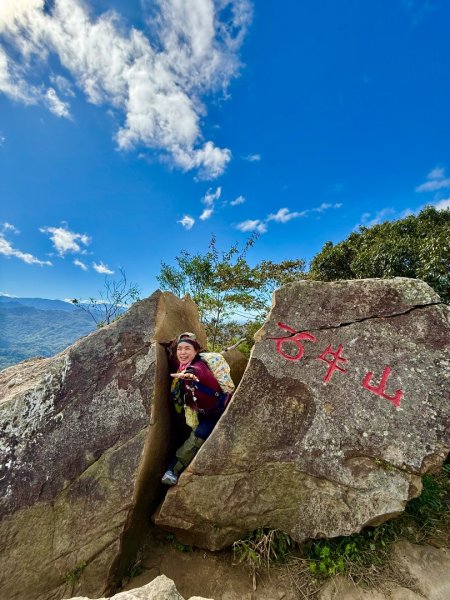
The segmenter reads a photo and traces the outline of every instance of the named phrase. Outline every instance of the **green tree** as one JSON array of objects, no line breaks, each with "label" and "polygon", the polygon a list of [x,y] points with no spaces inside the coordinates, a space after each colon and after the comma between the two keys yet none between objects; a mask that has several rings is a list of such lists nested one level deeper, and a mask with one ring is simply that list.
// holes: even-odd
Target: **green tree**
[{"label": "green tree", "polygon": [[87,300],[74,298],[70,302],[88,314],[89,314],[99,328],[110,323],[126,311],[128,307],[139,299],[140,290],[136,284],[129,284],[124,269],[120,268],[120,278],[114,280],[107,277],[105,279],[103,289],[99,290],[97,299],[92,297]]},{"label": "green tree", "polygon": [[379,224],[370,228],[360,227],[358,232],[351,233],[346,240],[335,245],[328,241],[311,262],[309,278],[326,281],[360,278],[384,278],[398,276],[423,279],[438,293],[445,302],[450,303],[450,210],[439,211],[428,205],[417,216],[412,215],[396,221]]},{"label": "green tree", "polygon": [[[157,279],[162,289],[171,291],[181,297],[188,293],[198,306],[200,319],[204,323],[210,346],[215,349],[234,342],[236,337],[246,337],[246,321],[262,321],[270,305],[271,292],[277,287],[296,279],[304,278],[304,270],[305,264],[304,260],[286,261],[277,264],[270,261],[263,261],[252,268],[248,263],[246,257],[249,250],[256,242],[257,235],[249,237],[242,250],[236,243],[230,249],[222,252],[218,250],[215,236],[212,236],[207,252],[194,254],[184,250],[175,258],[175,266],[162,262],[160,274]],[[232,337],[226,340],[221,332],[233,332]]]}]

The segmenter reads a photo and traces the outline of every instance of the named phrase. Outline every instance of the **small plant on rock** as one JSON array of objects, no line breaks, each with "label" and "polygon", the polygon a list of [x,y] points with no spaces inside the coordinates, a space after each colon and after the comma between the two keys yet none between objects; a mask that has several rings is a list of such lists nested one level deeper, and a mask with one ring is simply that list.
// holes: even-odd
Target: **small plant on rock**
[{"label": "small plant on rock", "polygon": [[273,562],[283,562],[287,554],[293,543],[290,537],[285,533],[278,529],[269,529],[259,528],[248,536],[246,539],[237,541],[233,545],[233,552],[235,557],[241,562],[245,562],[257,570],[263,566],[269,567]]},{"label": "small plant on rock", "polygon": [[70,586],[71,592],[70,590],[71,596],[76,585],[79,581],[87,565],[86,561],[81,561],[75,568],[65,574],[63,579],[66,586]]}]

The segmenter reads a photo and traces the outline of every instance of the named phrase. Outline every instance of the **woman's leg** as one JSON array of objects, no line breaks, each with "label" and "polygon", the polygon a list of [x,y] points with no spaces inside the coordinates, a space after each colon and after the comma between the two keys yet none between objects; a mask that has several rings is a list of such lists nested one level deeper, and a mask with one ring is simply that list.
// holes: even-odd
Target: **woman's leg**
[{"label": "woman's leg", "polygon": [[176,459],[172,461],[171,465],[162,478],[162,482],[168,485],[176,485],[179,474],[185,469],[192,460],[200,448],[209,436],[221,415],[217,415],[199,415],[199,425],[190,435],[188,439],[184,443],[176,452]]}]

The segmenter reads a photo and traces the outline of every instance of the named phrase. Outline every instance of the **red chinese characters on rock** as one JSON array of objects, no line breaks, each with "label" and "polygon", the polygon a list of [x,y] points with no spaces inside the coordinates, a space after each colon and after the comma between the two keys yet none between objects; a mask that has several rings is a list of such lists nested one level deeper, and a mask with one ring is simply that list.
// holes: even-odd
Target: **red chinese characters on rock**
[{"label": "red chinese characters on rock", "polygon": [[[317,357],[317,360],[322,360],[328,364],[329,364],[328,370],[323,380],[324,383],[328,382],[331,378],[334,371],[337,370],[343,373],[347,373],[347,370],[343,368],[337,364],[338,361],[345,362],[349,360],[341,356],[341,352],[343,351],[343,347],[340,343],[337,350],[333,351],[331,344],[323,351],[321,355]],[[328,355],[332,356],[334,360],[331,360],[327,358]]]},{"label": "red chinese characters on rock", "polygon": [[380,385],[374,386],[370,384],[373,377],[373,372],[368,372],[365,376],[362,382],[362,387],[391,402],[397,407],[399,407],[402,398],[404,394],[400,389],[395,392],[394,396],[390,396],[385,393],[387,380],[391,372],[391,367],[386,366],[381,377]]},{"label": "red chinese characters on rock", "polygon": [[[298,331],[284,323],[279,322],[278,326],[292,335],[279,338],[268,338],[276,341],[276,348],[278,353],[287,360],[292,361],[298,361],[304,356],[304,349],[302,341],[305,340],[315,343],[318,339],[312,334],[305,331]],[[386,389],[387,381],[392,371],[389,366],[385,366],[379,385],[375,385],[371,384],[374,374],[371,370],[364,377],[361,384],[363,388],[375,394],[392,403],[398,409],[405,392],[399,389],[395,392],[393,396],[387,394]],[[341,343],[335,351],[331,344],[316,358],[325,362],[329,365],[327,372],[323,379],[323,383],[328,383],[332,377],[333,374],[336,370],[343,374],[348,374],[348,369],[344,369],[339,363],[349,363],[349,360],[342,355],[344,348]],[[294,355],[283,352],[283,344],[293,342],[297,347],[297,351]]]},{"label": "red chinese characters on rock", "polygon": [[[293,329],[287,325],[283,323],[278,323],[279,327],[295,335],[288,336],[281,338],[268,338],[271,339],[276,339],[277,341],[276,345],[278,353],[286,359],[293,361],[297,361],[301,359],[304,353],[304,348],[300,341],[301,340],[307,340],[315,342],[318,340],[312,334],[305,332],[297,332]],[[282,347],[284,342],[292,342],[296,344],[298,349],[297,353],[293,356],[286,353],[282,350]]]}]

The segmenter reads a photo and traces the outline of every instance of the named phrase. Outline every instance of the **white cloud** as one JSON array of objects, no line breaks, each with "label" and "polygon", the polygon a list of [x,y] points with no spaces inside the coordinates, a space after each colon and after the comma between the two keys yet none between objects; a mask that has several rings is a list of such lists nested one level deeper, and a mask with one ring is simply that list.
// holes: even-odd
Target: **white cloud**
[{"label": "white cloud", "polygon": [[311,212],[317,212],[321,213],[331,208],[336,209],[338,209],[342,207],[342,203],[337,203],[333,204],[329,203],[322,203],[320,206],[315,208],[311,209]]},{"label": "white cloud", "polygon": [[202,203],[207,207],[203,211],[200,217],[199,216],[200,220],[206,220],[211,217],[214,211],[214,203],[220,198],[221,194],[221,188],[220,186],[214,191],[212,191],[212,188],[208,189],[205,195],[202,199]]},{"label": "white cloud", "polygon": [[213,193],[212,188],[208,189],[202,201],[206,206],[212,206],[216,200],[220,199],[222,189],[219,185]]},{"label": "white cloud", "polygon": [[311,213],[322,213],[327,210],[332,209],[338,209],[342,207],[342,203],[337,203],[333,204],[329,203],[323,203],[319,206],[311,209],[307,209],[303,211],[297,212],[289,212],[289,208],[283,208],[279,209],[277,213],[268,215],[266,221],[273,221],[281,223],[286,223],[293,219],[301,217],[307,217]]},{"label": "white cloud", "polygon": [[195,219],[188,215],[184,215],[182,219],[178,221],[177,222],[181,224],[186,230],[190,230],[193,226],[195,222]]},{"label": "white cloud", "polygon": [[255,231],[259,233],[264,233],[267,231],[267,227],[264,222],[257,219],[253,220],[247,220],[240,223],[236,225],[237,229],[243,232],[248,232]]},{"label": "white cloud", "polygon": [[234,200],[230,202],[231,207],[232,206],[236,206],[245,202],[245,197],[241,195]]},{"label": "white cloud", "polygon": [[115,273],[114,272],[106,266],[101,260],[99,264],[95,262],[91,263],[95,271],[101,274],[111,275]]},{"label": "white cloud", "polygon": [[236,225],[236,228],[243,232],[250,231],[257,231],[264,234],[267,230],[267,225],[271,220],[280,223],[286,223],[293,219],[301,217],[306,217],[311,213],[318,212],[320,213],[331,208],[336,209],[340,208],[343,204],[339,203],[331,204],[323,203],[318,207],[298,212],[289,212],[289,208],[282,208],[277,211],[277,213],[271,213],[263,220],[256,219],[254,220],[247,220]]},{"label": "white cloud", "polygon": [[281,223],[285,223],[291,220],[302,216],[306,216],[307,211],[299,212],[289,212],[289,208],[280,208],[276,214],[269,214],[266,220],[269,221],[275,221]]},{"label": "white cloud", "polygon": [[259,154],[250,154],[248,155],[243,157],[245,161],[253,162],[260,161],[261,159],[261,155]]},{"label": "white cloud", "polygon": [[74,253],[83,253],[84,251],[80,244],[86,246],[90,244],[91,238],[85,234],[81,234],[75,233],[63,227],[56,228],[54,227],[45,227],[40,229],[41,233],[48,233],[55,249],[60,256],[64,256],[67,252]]},{"label": "white cloud", "polygon": [[80,260],[79,259],[75,259],[73,262],[74,265],[80,267],[83,271],[87,271],[88,269],[88,268],[85,263],[84,263]]},{"label": "white cloud", "polygon": [[384,208],[374,214],[368,212],[364,213],[361,217],[361,222],[355,227],[357,228],[361,225],[369,228],[388,220],[387,218],[395,214],[395,210],[391,208]]},{"label": "white cloud", "polygon": [[35,264],[41,266],[52,266],[52,263],[49,261],[43,261],[37,258],[31,254],[23,252],[14,248],[12,244],[4,237],[3,233],[0,233],[0,253],[8,258],[13,257],[17,258],[28,264]]},{"label": "white cloud", "polygon": [[50,80],[55,87],[57,87],[61,94],[71,97],[75,96],[71,82],[66,78],[61,75],[54,75],[54,74],[50,76]]},{"label": "white cloud", "polygon": [[441,167],[436,167],[431,171],[429,172],[426,178],[427,180],[426,182],[416,187],[415,190],[417,192],[430,192],[450,188],[450,178],[445,177],[445,169]]},{"label": "white cloud", "polygon": [[4,136],[0,133],[0,146],[2,146],[6,140],[6,137]]},{"label": "white cloud", "polygon": [[65,102],[61,101],[56,92],[53,88],[48,88],[45,94],[46,103],[50,111],[54,113],[56,116],[63,117],[70,117],[69,105]]},{"label": "white cloud", "polygon": [[2,228],[3,232],[10,231],[16,234],[19,234],[20,232],[15,226],[7,222],[4,222],[2,226]]},{"label": "white cloud", "polygon": [[209,219],[213,213],[213,208],[206,208],[208,209],[204,209],[199,218],[203,221]]},{"label": "white cloud", "polygon": [[434,204],[434,207],[438,210],[443,210],[450,209],[450,198],[446,198],[448,199],[443,199]]},{"label": "white cloud", "polygon": [[[225,90],[232,77],[238,74],[240,66],[238,53],[251,18],[251,0],[192,0],[188,3],[177,0],[156,0],[150,4],[152,18],[148,20],[146,34],[134,28],[128,28],[117,12],[111,10],[99,16],[91,15],[84,0],[54,0],[51,5],[43,0],[16,0],[0,3],[0,33],[13,51],[9,57],[0,45],[0,91],[15,100],[30,104],[43,104],[59,116],[66,117],[70,115],[69,105],[58,97],[53,87],[45,87],[40,81],[36,84],[36,68],[47,67],[50,55],[56,56],[70,80],[68,90],[72,82],[83,92],[89,102],[114,110],[120,124],[116,136],[119,149],[148,148],[169,157],[174,164],[184,170],[197,169],[199,179],[212,179],[222,174],[232,156],[229,149],[216,147],[211,140],[203,141],[199,122],[206,112],[201,99],[203,95]],[[48,78],[62,92],[63,88],[52,72]]]}]

